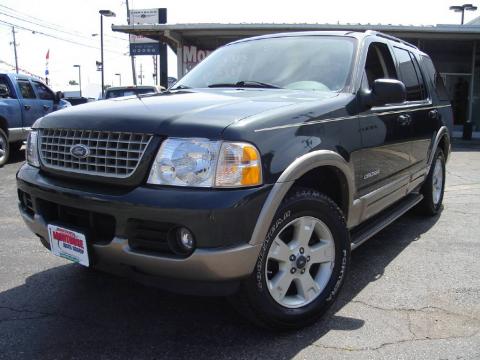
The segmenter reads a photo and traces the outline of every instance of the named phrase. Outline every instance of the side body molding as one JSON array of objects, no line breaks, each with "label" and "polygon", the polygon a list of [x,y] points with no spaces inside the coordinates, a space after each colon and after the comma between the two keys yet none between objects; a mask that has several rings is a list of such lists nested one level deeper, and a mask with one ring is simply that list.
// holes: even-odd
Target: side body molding
[{"label": "side body molding", "polygon": [[282,201],[294,182],[296,180],[309,171],[315,168],[323,166],[331,166],[342,172],[346,181],[348,189],[348,214],[345,215],[349,224],[350,215],[352,211],[353,199],[355,193],[354,176],[354,171],[350,164],[342,157],[338,153],[328,150],[319,150],[311,152],[300,157],[290,164],[282,174],[274,185],[262,208],[252,235],[250,242],[251,245],[257,245],[262,243],[266,237],[274,216]]}]

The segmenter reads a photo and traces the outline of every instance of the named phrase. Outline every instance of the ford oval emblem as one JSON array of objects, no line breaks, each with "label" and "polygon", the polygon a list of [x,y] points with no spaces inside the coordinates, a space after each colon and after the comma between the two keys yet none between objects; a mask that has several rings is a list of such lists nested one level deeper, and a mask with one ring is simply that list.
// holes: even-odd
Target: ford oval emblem
[{"label": "ford oval emblem", "polygon": [[81,159],[83,159],[89,156],[90,152],[90,148],[85,145],[81,144],[75,144],[77,145],[73,145],[70,149],[70,154],[76,158]]}]

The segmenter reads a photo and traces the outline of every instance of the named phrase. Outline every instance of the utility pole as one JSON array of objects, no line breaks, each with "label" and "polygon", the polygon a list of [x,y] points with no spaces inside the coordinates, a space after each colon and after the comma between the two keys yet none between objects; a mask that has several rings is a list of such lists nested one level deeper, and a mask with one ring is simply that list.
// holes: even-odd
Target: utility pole
[{"label": "utility pole", "polygon": [[17,75],[19,72],[18,63],[17,52],[16,45],[17,47],[15,33],[15,29],[12,25],[13,44],[14,50],[15,63],[16,71]]},{"label": "utility pole", "polygon": [[144,64],[140,63],[140,76],[139,74],[140,81],[140,85],[143,85],[143,67],[142,65]]},{"label": "utility pole", "polygon": [[[134,55],[131,55],[131,62],[132,70],[133,84],[136,85],[137,85],[136,74],[135,63],[135,59]],[[127,24],[130,25],[130,15],[129,6],[129,2],[130,1],[126,0],[127,18]]]}]

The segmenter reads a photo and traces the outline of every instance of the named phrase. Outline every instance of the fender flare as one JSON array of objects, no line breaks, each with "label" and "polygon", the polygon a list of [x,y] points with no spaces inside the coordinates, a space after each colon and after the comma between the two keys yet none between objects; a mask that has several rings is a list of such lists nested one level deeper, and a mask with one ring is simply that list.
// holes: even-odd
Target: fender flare
[{"label": "fender flare", "polygon": [[447,145],[447,153],[443,155],[445,155],[446,161],[450,158],[449,157],[451,149],[451,142],[449,132],[447,127],[446,126],[442,126],[438,131],[435,137],[435,139],[432,145],[430,153],[428,157],[427,166],[427,173],[430,168],[433,161],[433,158],[442,138],[446,137]]},{"label": "fender flare", "polygon": [[326,150],[317,150],[304,155],[298,158],[289,165],[280,176],[274,185],[265,202],[258,218],[250,241],[250,245],[259,245],[265,240],[272,221],[275,214],[285,196],[296,180],[309,171],[322,166],[330,166],[335,168],[341,172],[345,177],[348,189],[348,214],[345,214],[347,221],[352,210],[353,200],[355,191],[354,174],[353,167],[344,158],[334,151]]}]

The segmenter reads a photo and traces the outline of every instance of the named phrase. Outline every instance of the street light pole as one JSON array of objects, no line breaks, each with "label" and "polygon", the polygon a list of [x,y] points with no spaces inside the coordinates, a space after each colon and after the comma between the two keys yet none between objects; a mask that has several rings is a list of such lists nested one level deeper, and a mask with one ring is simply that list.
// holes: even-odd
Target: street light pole
[{"label": "street light pole", "polygon": [[104,16],[109,17],[116,17],[115,13],[109,10],[101,10],[99,11],[100,17],[100,28],[101,48],[101,84],[102,90],[101,88],[102,100],[104,97],[104,91],[105,93],[104,84],[104,58],[103,37],[103,18]]},{"label": "street light pole", "polygon": [[79,65],[73,65],[73,67],[77,67],[78,68],[79,78],[79,97],[82,97],[82,93],[81,76],[81,66]]},{"label": "street light pole", "polygon": [[477,9],[477,7],[471,4],[464,4],[462,5],[452,6],[451,5],[449,9],[455,12],[461,12],[461,25],[465,24],[464,23],[464,17],[465,11],[476,11]]}]

